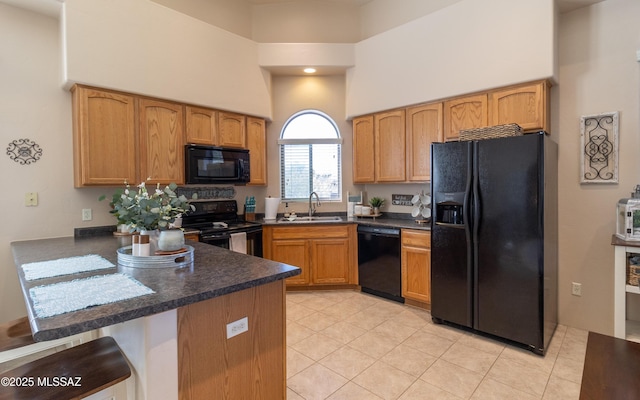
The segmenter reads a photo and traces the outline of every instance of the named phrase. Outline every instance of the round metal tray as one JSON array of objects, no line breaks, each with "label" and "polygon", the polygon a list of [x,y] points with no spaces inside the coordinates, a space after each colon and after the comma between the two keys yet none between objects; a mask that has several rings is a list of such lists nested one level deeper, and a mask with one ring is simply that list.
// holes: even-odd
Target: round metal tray
[{"label": "round metal tray", "polygon": [[122,247],[117,250],[118,264],[129,267],[138,268],[161,268],[180,267],[193,263],[193,255],[194,247],[185,244],[186,251],[179,253],[167,255],[139,256],[131,256],[132,246],[128,246]]}]

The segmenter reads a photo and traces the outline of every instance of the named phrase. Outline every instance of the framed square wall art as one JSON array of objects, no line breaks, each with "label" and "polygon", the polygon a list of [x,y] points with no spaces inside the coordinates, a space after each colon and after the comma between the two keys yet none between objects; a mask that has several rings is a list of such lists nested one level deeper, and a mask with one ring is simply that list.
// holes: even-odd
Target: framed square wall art
[{"label": "framed square wall art", "polygon": [[618,112],[611,112],[596,115],[586,116],[582,116],[580,121],[581,135],[581,154],[580,183],[618,183],[618,125],[619,117]]}]

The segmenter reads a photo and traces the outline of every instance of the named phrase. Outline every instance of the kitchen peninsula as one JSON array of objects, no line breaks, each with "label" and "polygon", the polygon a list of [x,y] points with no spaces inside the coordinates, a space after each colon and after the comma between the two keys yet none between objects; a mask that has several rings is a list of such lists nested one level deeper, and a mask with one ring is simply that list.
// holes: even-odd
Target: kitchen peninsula
[{"label": "kitchen peninsula", "polygon": [[[135,377],[127,383],[128,399],[145,399],[252,398],[273,399],[285,397],[285,279],[301,273],[297,267],[236,253],[210,245],[188,241],[194,249],[193,263],[181,268],[132,268],[118,265],[116,249],[129,244],[126,239],[109,236],[92,237],[70,237],[14,242],[11,246],[28,312],[33,336],[36,341],[51,340],[93,330],[98,336],[113,336],[130,362]],[[118,273],[134,279],[155,293],[42,318],[37,317],[35,305],[30,295],[31,288],[79,279]],[[98,255],[114,264],[112,268],[27,281],[22,265],[42,261],[89,255]],[[234,336],[228,334],[229,324],[246,318],[247,331],[242,330]]]}]

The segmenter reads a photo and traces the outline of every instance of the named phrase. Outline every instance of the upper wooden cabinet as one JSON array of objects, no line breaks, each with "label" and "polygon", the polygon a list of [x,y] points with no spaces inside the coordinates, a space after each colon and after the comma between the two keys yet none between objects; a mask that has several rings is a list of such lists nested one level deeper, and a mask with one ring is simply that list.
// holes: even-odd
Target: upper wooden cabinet
[{"label": "upper wooden cabinet", "polygon": [[169,183],[184,184],[184,144],[189,143],[250,149],[251,158],[251,185],[267,185],[266,154],[266,124],[263,119],[140,96],[74,84],[72,88],[74,147],[74,183],[76,187],[91,186],[119,186],[126,182],[136,184],[151,177],[150,183]]},{"label": "upper wooden cabinet", "polygon": [[480,94],[478,95],[468,96],[445,101],[444,104],[444,137],[445,141],[454,141],[459,139],[459,130],[485,127],[488,125],[488,99],[487,94]]},{"label": "upper wooden cabinet", "polygon": [[215,145],[217,141],[217,122],[216,118],[217,114],[215,110],[190,106],[185,106],[186,143],[209,145]]},{"label": "upper wooden cabinet", "polygon": [[353,131],[353,183],[370,183],[375,181],[374,169],[375,167],[375,158],[374,154],[375,150],[374,141],[374,117],[371,115],[352,119]]},{"label": "upper wooden cabinet", "polygon": [[135,123],[135,98],[125,94],[104,90],[100,90],[76,85],[72,89],[74,153],[74,183],[76,187],[96,185],[107,185],[118,186],[123,185],[125,181],[135,183],[137,179],[136,168]]},{"label": "upper wooden cabinet", "polygon": [[250,155],[250,180],[249,185],[267,185],[267,164],[266,141],[266,123],[264,119],[251,117],[246,117],[246,128],[247,132],[246,145]]},{"label": "upper wooden cabinet", "polygon": [[245,129],[246,125],[245,116],[240,114],[225,112],[218,112],[218,141],[217,145],[224,147],[230,147],[245,148],[246,144]]},{"label": "upper wooden cabinet", "polygon": [[405,110],[394,110],[389,112],[374,114],[375,150],[375,177],[377,182],[397,182],[405,180],[405,162],[406,164],[405,151],[406,142],[405,133]]},{"label": "upper wooden cabinet", "polygon": [[525,132],[541,131],[549,132],[549,84],[545,81],[535,83],[522,85],[495,91],[489,93],[489,104],[490,108],[489,119],[489,126],[513,123],[517,123]]},{"label": "upper wooden cabinet", "polygon": [[426,181],[430,180],[430,147],[432,142],[443,142],[443,107],[442,103],[435,103],[422,106],[406,108],[406,168],[408,181]]},{"label": "upper wooden cabinet", "polygon": [[445,141],[458,140],[460,130],[516,123],[526,132],[536,132],[542,130],[549,133],[549,81],[539,81],[493,90],[483,93],[448,100],[444,102],[444,137]]},{"label": "upper wooden cabinet", "polygon": [[184,151],[185,139],[183,126],[184,114],[184,107],[180,104],[143,98],[139,102],[139,152],[140,174],[142,179],[151,178],[149,183],[155,183],[168,184],[173,182],[177,184],[184,184]]},{"label": "upper wooden cabinet", "polygon": [[442,140],[442,103],[436,103],[421,106],[395,110],[363,117],[353,118],[353,169],[354,183],[425,181],[429,180],[430,160],[429,155],[431,142]]}]

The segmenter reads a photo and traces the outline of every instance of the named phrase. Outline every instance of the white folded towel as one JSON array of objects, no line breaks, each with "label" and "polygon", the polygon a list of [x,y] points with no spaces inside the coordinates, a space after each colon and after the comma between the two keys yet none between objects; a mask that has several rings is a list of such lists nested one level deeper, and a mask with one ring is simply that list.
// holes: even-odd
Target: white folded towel
[{"label": "white folded towel", "polygon": [[230,238],[230,242],[229,244],[230,250],[243,254],[247,254],[247,245],[246,232],[241,232],[237,233],[232,233]]}]

